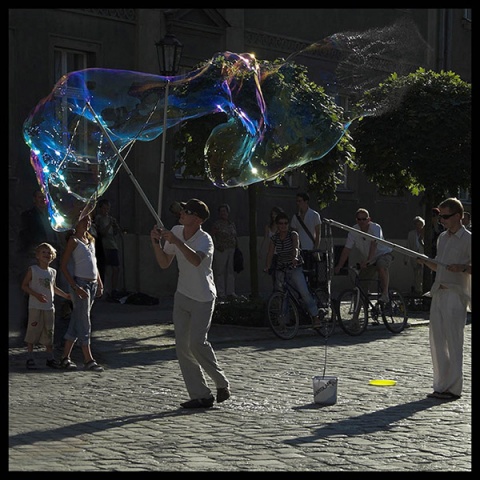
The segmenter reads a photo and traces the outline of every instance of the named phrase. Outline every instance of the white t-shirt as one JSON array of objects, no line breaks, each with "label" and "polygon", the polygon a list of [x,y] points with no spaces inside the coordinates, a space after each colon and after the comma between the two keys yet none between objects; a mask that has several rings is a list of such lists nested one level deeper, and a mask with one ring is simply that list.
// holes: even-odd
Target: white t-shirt
[{"label": "white t-shirt", "polygon": [[[364,259],[367,260],[369,254],[370,244],[373,240],[361,234],[362,233],[358,224],[356,224],[352,227],[360,231],[360,235],[349,231],[346,242],[345,247],[351,249],[355,246],[361,253]],[[370,221],[367,233],[384,240],[382,229],[380,225]],[[392,248],[379,242],[377,242],[376,254],[374,260],[383,255],[392,252]]]},{"label": "white t-shirt", "polygon": [[176,256],[179,272],[177,287],[178,292],[194,300],[202,302],[212,301],[217,295],[212,267],[213,256],[214,252],[214,245],[212,237],[200,227],[198,231],[189,239],[186,241],[183,234],[184,230],[184,225],[175,225],[171,230],[173,234],[179,238],[191,248],[197,252],[203,252],[205,256],[199,266],[195,266],[186,260],[185,256],[178,249],[175,245],[165,242],[163,249],[167,254]]},{"label": "white t-shirt", "polygon": [[37,293],[45,295],[47,302],[45,303],[40,302],[37,298],[32,295],[29,295],[29,300],[28,307],[43,310],[54,310],[54,288],[56,277],[56,270],[50,267],[45,270],[36,265],[31,265],[30,267],[32,274],[32,278],[28,286]]},{"label": "white t-shirt", "polygon": [[[292,218],[290,224],[292,229],[296,230],[298,232],[300,241],[300,248],[303,250],[311,250],[316,248],[312,240],[299,221],[296,214]],[[322,221],[319,213],[309,207],[306,212],[303,221],[308,230],[311,232],[313,237],[315,238],[314,232],[317,225],[321,225]]]}]

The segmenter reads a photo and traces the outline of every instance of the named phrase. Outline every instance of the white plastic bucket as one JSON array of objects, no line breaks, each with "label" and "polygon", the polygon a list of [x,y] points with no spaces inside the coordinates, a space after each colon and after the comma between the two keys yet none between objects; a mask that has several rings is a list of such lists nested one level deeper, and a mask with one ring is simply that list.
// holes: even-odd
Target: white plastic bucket
[{"label": "white plastic bucket", "polygon": [[336,403],[337,399],[337,389],[338,377],[332,376],[313,376],[313,384],[314,402],[319,404],[326,405],[332,405]]}]

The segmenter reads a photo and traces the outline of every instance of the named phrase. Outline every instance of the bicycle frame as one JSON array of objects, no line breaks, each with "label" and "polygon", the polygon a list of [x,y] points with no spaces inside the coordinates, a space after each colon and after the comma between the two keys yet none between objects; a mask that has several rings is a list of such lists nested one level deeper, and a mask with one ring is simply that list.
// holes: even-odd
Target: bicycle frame
[{"label": "bicycle frame", "polygon": [[[374,279],[362,279],[359,274],[360,270],[354,267],[350,267],[350,271],[355,275],[353,289],[346,290],[339,295],[337,308],[339,324],[346,333],[354,336],[362,334],[367,329],[369,316],[377,326],[379,323],[378,319],[381,317],[387,329],[393,333],[398,333],[404,330],[408,320],[405,302],[402,295],[397,290],[390,288],[388,294],[390,300],[386,303],[379,301],[380,293],[380,283],[378,276]],[[377,292],[371,293],[361,285],[363,281],[375,281],[377,286]],[[373,300],[377,300],[375,304]]]}]

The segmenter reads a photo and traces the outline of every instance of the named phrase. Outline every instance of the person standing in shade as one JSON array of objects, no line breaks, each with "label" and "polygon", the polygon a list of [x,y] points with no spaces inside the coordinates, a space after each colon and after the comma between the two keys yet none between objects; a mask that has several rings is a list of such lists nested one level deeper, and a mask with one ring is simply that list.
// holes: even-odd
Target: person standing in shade
[{"label": "person standing in shade", "polygon": [[98,236],[101,240],[101,247],[103,248],[105,273],[102,279],[104,285],[110,287],[110,296],[115,299],[118,294],[118,284],[120,272],[120,260],[118,242],[117,237],[121,234],[121,230],[116,219],[110,214],[111,204],[108,199],[103,198],[98,201],[97,207],[98,213],[95,218],[94,222]]},{"label": "person standing in shade", "polygon": [[214,242],[215,250],[213,262],[213,268],[218,295],[219,299],[232,298],[236,297],[235,288],[234,256],[235,248],[237,245],[237,233],[235,223],[229,219],[230,212],[230,208],[228,204],[223,204],[218,207],[218,218],[214,223],[211,230],[212,237]]},{"label": "person standing in shade", "polygon": [[455,198],[448,198],[439,204],[439,218],[445,230],[438,237],[437,253],[434,259],[441,263],[436,263],[423,259],[418,259],[418,262],[437,272],[430,292],[432,299],[430,310],[429,329],[430,348],[433,368],[433,392],[426,397],[447,400],[455,400],[461,397],[463,386],[463,365],[464,329],[471,304],[471,233],[461,224],[464,213],[462,202]]},{"label": "person standing in shade", "polygon": [[56,270],[49,266],[56,257],[56,252],[52,245],[45,242],[38,245],[35,249],[35,254],[37,261],[37,265],[31,265],[28,269],[22,283],[22,290],[29,295],[28,322],[25,338],[27,345],[27,360],[26,365],[27,369],[36,369],[33,350],[35,345],[40,343],[45,346],[47,354],[46,365],[51,368],[59,368],[59,363],[54,359],[53,349],[55,322],[55,308],[53,300],[55,294],[69,300],[71,296],[56,285]]},{"label": "person standing in shade", "polygon": [[[93,358],[91,350],[91,310],[96,296],[101,297],[103,293],[103,283],[97,267],[95,251],[95,239],[89,231],[91,226],[91,218],[89,214],[80,219],[68,239],[64,254],[61,261],[61,269],[70,286],[73,309],[65,337],[63,357],[59,367],[68,370],[74,370],[78,367],[71,359],[71,354],[74,344],[78,341],[81,347],[84,359],[84,369],[88,371],[102,372],[103,368]],[[73,259],[73,273],[68,269],[70,259]]]},{"label": "person standing in shade", "polygon": [[[392,248],[362,235],[349,231],[345,245],[342,251],[338,262],[334,270],[337,275],[347,260],[352,249],[355,247],[362,253],[363,259],[360,263],[360,277],[363,279],[369,279],[374,277],[375,272],[378,273],[382,292],[379,301],[387,303],[389,299],[388,293],[389,283],[389,270],[392,260],[393,262]],[[382,228],[379,224],[372,222],[368,210],[360,207],[356,212],[356,218],[357,224],[352,227],[360,232],[364,232],[384,240]]]},{"label": "person standing in shade", "polygon": [[[276,222],[276,218],[279,213],[285,213],[283,209],[279,207],[275,206],[270,210],[270,215],[269,222],[265,226],[264,231],[264,235],[259,251],[259,258],[266,258],[270,244],[270,241],[273,235],[278,232],[278,230]],[[272,276],[272,282],[275,287],[275,279],[276,253],[274,252],[271,262],[271,267],[269,272]]]},{"label": "person standing in shade", "polygon": [[[409,231],[407,238],[407,249],[423,254],[424,254],[424,230],[425,222],[423,218],[419,216],[416,216],[413,221],[414,229]],[[414,294],[423,295],[423,266],[416,261],[416,258],[410,257],[404,260],[405,265],[410,264],[413,270],[413,285],[411,289]]]},{"label": "person standing in shade", "polygon": [[465,228],[471,232],[472,231],[471,214],[470,212],[465,211],[464,214],[464,216],[462,220],[462,224],[466,227]]},{"label": "person standing in shade", "polygon": [[[304,262],[304,270],[317,272],[317,262],[320,258],[319,253],[312,253],[311,250],[317,250],[320,248],[321,234],[321,227],[322,221],[319,213],[311,208],[309,205],[310,198],[308,194],[304,192],[299,192],[296,196],[297,213],[292,218],[290,224],[292,229],[298,232],[300,241],[301,252]],[[316,274],[314,278],[310,277],[311,281],[316,281]]]},{"label": "person standing in shade", "polygon": [[205,203],[197,199],[190,199],[187,203],[181,203],[180,222],[169,230],[154,226],[150,233],[152,246],[158,265],[163,269],[168,268],[176,256],[178,268],[178,282],[174,297],[173,318],[177,357],[190,400],[182,403],[181,407],[187,409],[204,409],[213,407],[215,398],[206,381],[205,373],[212,379],[216,387],[216,402],[220,403],[227,400],[230,396],[229,382],[218,362],[212,346],[208,340],[208,335],[215,306],[216,290],[212,268],[214,249],[212,237],[202,229],[202,225],[210,216],[209,208]]},{"label": "person standing in shade", "polygon": [[284,212],[284,210],[278,206],[274,206],[270,211],[269,221],[264,228],[264,234],[260,248],[260,256],[268,251],[269,246],[271,237],[278,231],[277,226],[275,221],[277,214]]},{"label": "person standing in shade", "polygon": [[436,257],[437,249],[437,241],[440,234],[444,231],[444,227],[439,220],[439,216],[440,210],[436,207],[432,209],[432,222],[431,226],[432,230],[432,258]]},{"label": "person standing in shade", "polygon": [[35,264],[35,259],[34,248],[41,243],[48,242],[57,251],[60,243],[57,232],[55,232],[51,226],[49,221],[46,197],[40,189],[36,189],[33,194],[33,207],[21,213],[21,224],[19,236],[19,251],[27,256],[27,261],[31,264]]}]

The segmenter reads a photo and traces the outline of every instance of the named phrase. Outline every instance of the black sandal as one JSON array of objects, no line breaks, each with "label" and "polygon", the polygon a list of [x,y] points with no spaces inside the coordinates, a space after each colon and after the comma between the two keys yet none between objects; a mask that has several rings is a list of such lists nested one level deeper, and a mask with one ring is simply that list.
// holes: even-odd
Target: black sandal
[{"label": "black sandal", "polygon": [[59,368],[67,370],[75,370],[77,369],[77,365],[69,358],[63,358],[60,363],[60,364]]},{"label": "black sandal", "polygon": [[97,363],[95,360],[92,360],[84,364],[84,369],[88,371],[103,372],[104,370],[104,368],[98,364]]}]

